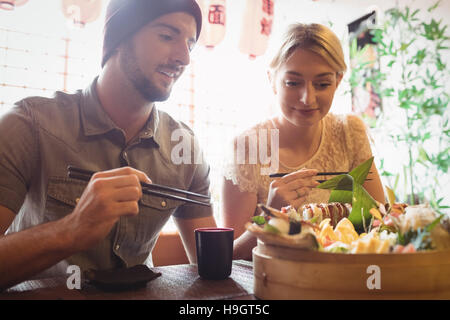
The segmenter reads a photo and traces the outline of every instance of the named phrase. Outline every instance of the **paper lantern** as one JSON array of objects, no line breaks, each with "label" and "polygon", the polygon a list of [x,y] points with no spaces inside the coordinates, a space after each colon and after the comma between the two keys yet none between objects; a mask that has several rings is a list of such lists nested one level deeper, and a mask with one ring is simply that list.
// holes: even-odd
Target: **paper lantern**
[{"label": "paper lantern", "polygon": [[20,6],[29,1],[27,0],[3,0],[1,1],[0,2],[0,9],[9,10],[13,10],[15,7]]},{"label": "paper lantern", "polygon": [[247,54],[252,58],[263,55],[267,48],[269,38],[271,34],[274,15],[274,0],[246,0],[246,6],[243,18],[242,30],[239,45],[240,52]]},{"label": "paper lantern", "polygon": [[62,9],[63,13],[70,21],[74,26],[82,28],[87,23],[95,21],[99,16],[101,12],[102,4],[102,0],[62,0]]},{"label": "paper lantern", "polygon": [[198,43],[208,48],[213,48],[219,44],[224,38],[226,29],[226,0],[196,0],[201,8],[203,17],[202,28]]}]

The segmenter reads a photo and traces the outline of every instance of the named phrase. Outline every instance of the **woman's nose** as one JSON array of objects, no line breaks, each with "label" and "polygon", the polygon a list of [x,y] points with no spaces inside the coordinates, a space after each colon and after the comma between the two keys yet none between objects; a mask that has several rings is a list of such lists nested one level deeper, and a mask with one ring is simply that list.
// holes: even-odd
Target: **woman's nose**
[{"label": "woman's nose", "polygon": [[307,83],[302,89],[300,93],[300,102],[301,102],[306,105],[314,105],[316,101],[316,94],[315,89],[312,83]]}]

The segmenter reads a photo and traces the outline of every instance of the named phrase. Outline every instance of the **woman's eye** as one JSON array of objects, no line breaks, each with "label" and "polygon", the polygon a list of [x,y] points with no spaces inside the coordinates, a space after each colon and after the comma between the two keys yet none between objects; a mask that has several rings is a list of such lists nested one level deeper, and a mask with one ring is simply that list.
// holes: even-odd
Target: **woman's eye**
[{"label": "woman's eye", "polygon": [[292,87],[297,86],[301,83],[297,81],[291,81],[287,80],[289,81],[285,81],[285,85],[288,87]]},{"label": "woman's eye", "polygon": [[325,89],[327,88],[332,84],[328,83],[320,83],[316,84],[316,87],[320,89]]}]

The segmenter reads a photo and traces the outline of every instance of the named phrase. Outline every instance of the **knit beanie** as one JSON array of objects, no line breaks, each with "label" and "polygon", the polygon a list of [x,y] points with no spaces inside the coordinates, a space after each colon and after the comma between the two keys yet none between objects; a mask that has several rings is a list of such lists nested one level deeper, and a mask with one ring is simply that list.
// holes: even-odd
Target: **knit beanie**
[{"label": "knit beanie", "polygon": [[110,0],[108,5],[105,19],[102,67],[110,57],[122,41],[130,37],[148,23],[153,20],[165,14],[176,12],[186,12],[192,15],[195,19],[197,26],[197,40],[201,31],[202,17],[200,8],[195,0]]}]

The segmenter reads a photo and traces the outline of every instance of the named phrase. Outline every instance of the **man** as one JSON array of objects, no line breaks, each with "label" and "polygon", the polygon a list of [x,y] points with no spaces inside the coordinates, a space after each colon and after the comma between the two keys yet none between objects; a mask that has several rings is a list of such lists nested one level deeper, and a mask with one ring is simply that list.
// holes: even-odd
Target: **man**
[{"label": "man", "polygon": [[[185,141],[194,141],[196,152],[198,147],[191,129],[155,108],[154,102],[166,100],[169,96],[173,85],[190,61],[190,53],[199,35],[201,27],[201,12],[195,0],[112,0],[108,6],[104,32],[102,71],[88,88],[72,94],[57,92],[52,99],[35,97],[22,100],[0,120],[0,290],[34,276],[66,274],[67,265],[78,265],[82,270],[119,268],[145,263],[165,222],[173,214],[190,261],[195,262],[194,228],[216,225],[210,208],[143,194],[140,182],[153,182],[205,194],[209,193],[209,167],[205,162],[177,165],[172,160],[172,149],[177,142],[170,141],[173,130],[182,130]],[[67,178],[67,165],[98,171],[88,183]]]}]

